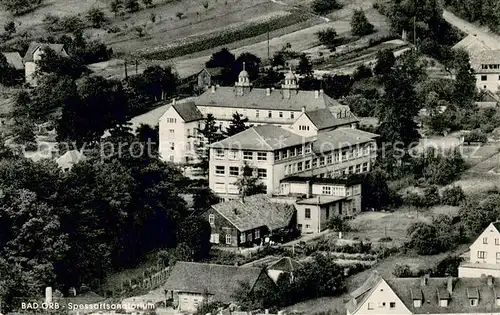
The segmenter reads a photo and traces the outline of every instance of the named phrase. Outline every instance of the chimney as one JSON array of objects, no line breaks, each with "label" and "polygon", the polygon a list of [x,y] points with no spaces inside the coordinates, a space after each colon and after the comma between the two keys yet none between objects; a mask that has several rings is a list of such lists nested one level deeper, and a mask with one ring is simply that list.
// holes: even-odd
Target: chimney
[{"label": "chimney", "polygon": [[321,88],[319,91],[319,96],[322,96],[324,92],[323,88],[322,90]]},{"label": "chimney", "polygon": [[175,105],[176,103],[176,98],[174,97],[172,101],[172,105]]},{"label": "chimney", "polygon": [[271,89],[270,88],[266,88],[266,96],[270,96],[271,94]]},{"label": "chimney", "polygon": [[302,112],[304,113],[306,110],[305,106],[302,107]]},{"label": "chimney", "polygon": [[219,88],[221,86],[218,84],[216,84],[216,87]]},{"label": "chimney", "polygon": [[489,287],[492,287],[493,285],[493,277],[490,275],[488,275],[487,279],[487,283]]},{"label": "chimney", "polygon": [[215,93],[216,89],[215,85],[214,87],[213,85],[211,88],[211,93]]},{"label": "chimney", "polygon": [[451,297],[452,294],[453,288],[453,277],[449,276],[451,277],[448,277],[447,284],[447,290]]},{"label": "chimney", "polygon": [[320,202],[320,196],[317,196],[317,203],[319,206]]},{"label": "chimney", "polygon": [[307,188],[306,197],[309,198],[310,198],[311,194],[311,188],[310,181],[306,181],[306,187],[307,185],[306,190]]},{"label": "chimney", "polygon": [[313,91],[315,92],[315,99],[318,99],[319,97],[319,91],[317,90]]},{"label": "chimney", "polygon": [[52,288],[50,287],[46,287],[45,292],[45,303],[52,303]]},{"label": "chimney", "polygon": [[265,315],[268,315],[269,313],[269,309],[265,309]]},{"label": "chimney", "polygon": [[427,275],[423,275],[421,278],[421,286],[426,286],[427,284],[428,277]]}]

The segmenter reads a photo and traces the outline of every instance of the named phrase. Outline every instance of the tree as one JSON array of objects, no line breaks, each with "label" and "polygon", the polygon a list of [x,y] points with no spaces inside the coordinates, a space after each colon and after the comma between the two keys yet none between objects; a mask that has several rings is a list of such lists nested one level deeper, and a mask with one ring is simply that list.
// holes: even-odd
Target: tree
[{"label": "tree", "polygon": [[300,58],[298,66],[297,73],[308,76],[312,75],[313,73],[312,65],[309,59],[305,53],[301,54],[299,58]]},{"label": "tree", "polygon": [[184,13],[182,12],[177,12],[176,15],[179,20],[180,20],[184,17]]},{"label": "tree", "polygon": [[4,29],[6,33],[9,38],[16,32],[16,26],[14,21],[9,21],[4,25]]},{"label": "tree", "polygon": [[352,30],[352,34],[356,36],[363,36],[368,35],[374,32],[374,27],[368,20],[363,10],[357,10],[355,9],[350,23]]},{"label": "tree", "polygon": [[142,1],[147,8],[152,7],[153,1],[154,0],[142,0]]},{"label": "tree", "polygon": [[28,120],[24,119],[20,121],[19,121],[15,128],[14,132],[16,136],[16,143],[20,144],[25,145],[27,149],[31,149],[36,142],[34,130],[34,124]]},{"label": "tree", "polygon": [[328,229],[329,229],[335,232],[346,232],[350,231],[350,226],[348,222],[342,217],[337,215],[333,215],[328,222]]},{"label": "tree", "polygon": [[389,74],[392,70],[396,63],[396,59],[392,51],[388,49],[384,49],[377,52],[377,58],[376,56],[377,61],[373,71],[376,75],[381,76],[383,76]]},{"label": "tree", "polygon": [[232,69],[233,77],[229,79],[232,82],[238,79],[238,75],[243,69],[243,63],[245,66],[245,70],[247,71],[250,80],[256,80],[259,76],[259,71],[261,63],[261,59],[255,55],[247,52],[243,52],[245,53],[240,54],[233,64]]},{"label": "tree", "polygon": [[374,210],[380,210],[392,204],[392,195],[387,183],[388,179],[386,175],[380,169],[376,169],[366,175],[362,182],[362,208],[367,210],[370,208]]},{"label": "tree", "polygon": [[2,0],[1,2],[0,0],[0,5],[4,6],[7,11],[9,11],[15,15],[21,15],[33,10],[34,9],[42,4],[44,2],[41,0],[30,1],[28,0]]},{"label": "tree", "polygon": [[239,133],[247,129],[249,127],[246,125],[248,122],[248,117],[243,117],[243,115],[237,112],[233,114],[232,122],[231,120],[229,127],[226,129],[225,134],[228,138]]},{"label": "tree", "polygon": [[438,188],[435,184],[430,186],[424,188],[424,199],[426,207],[431,207],[436,205],[440,203],[440,198]]},{"label": "tree", "polygon": [[312,10],[317,14],[319,15],[323,15],[331,12],[331,11],[340,9],[342,6],[335,0],[314,0],[311,5]]},{"label": "tree", "polygon": [[332,52],[336,50],[336,47],[339,43],[338,35],[334,28],[330,27],[329,28],[322,30],[318,31],[316,34],[321,44],[326,46]]},{"label": "tree", "polygon": [[58,54],[53,50],[50,47],[45,48],[40,60],[37,61],[38,66],[36,75],[40,76],[40,75],[44,74],[51,73],[55,74],[59,76],[68,76],[74,79],[78,78],[88,71],[80,58],[73,56],[69,57],[65,57]]},{"label": "tree", "polygon": [[476,79],[470,66],[468,54],[464,54],[456,53],[456,59],[455,63],[457,71],[452,101],[453,101],[454,105],[462,109],[471,109],[474,105],[477,96]]},{"label": "tree", "polygon": [[494,193],[492,194],[480,195],[467,197],[460,206],[458,215],[460,218],[460,223],[464,230],[467,237],[476,237],[492,222],[496,222],[496,221],[500,215],[500,194]]},{"label": "tree", "polygon": [[106,22],[106,17],[103,11],[96,7],[92,7],[87,13],[87,20],[91,23],[94,28],[99,28],[103,26]]},{"label": "tree", "polygon": [[220,129],[216,124],[215,118],[212,114],[208,114],[203,125],[203,128],[198,130],[199,135],[203,137],[202,141],[196,150],[200,161],[197,166],[200,171],[200,175],[206,175],[208,171],[209,165],[209,148],[208,146],[223,139],[224,135]]},{"label": "tree", "polygon": [[353,80],[356,81],[371,78],[373,75],[371,68],[363,64],[361,64],[361,65],[357,67],[353,75]]},{"label": "tree", "polygon": [[211,205],[215,204],[220,200],[217,196],[210,188],[205,186],[206,187],[200,187],[195,189],[193,193],[193,208],[196,213],[200,213],[208,209]]},{"label": "tree", "polygon": [[15,85],[16,81],[15,69],[8,63],[6,57],[2,54],[0,54],[0,84],[7,86],[10,86]]},{"label": "tree", "polygon": [[413,277],[414,275],[409,265],[405,264],[396,264],[392,273],[395,277],[400,278],[404,278]]},{"label": "tree", "polygon": [[124,3],[123,5],[123,0],[112,0],[110,3],[110,8],[111,12],[113,12],[115,16],[122,10]]},{"label": "tree", "polygon": [[461,187],[459,186],[453,186],[449,187],[446,187],[442,192],[442,203],[446,205],[457,206],[465,199],[465,195]]},{"label": "tree", "polygon": [[262,183],[261,183],[257,173],[257,170],[253,168],[247,164],[245,164],[242,169],[240,173],[241,174],[238,178],[235,183],[239,190],[239,194],[243,200],[245,196],[249,196],[262,193],[266,193],[266,186]]},{"label": "tree", "polygon": [[[234,84],[235,75],[233,70],[234,66],[236,60],[234,55],[228,49],[224,47],[219,51],[215,53],[211,56],[210,60],[206,62],[206,68],[223,68],[221,75],[223,79],[223,84]],[[237,73],[236,76],[237,78]]]},{"label": "tree", "polygon": [[204,219],[204,218],[196,216],[191,216],[186,219],[180,224],[178,237],[179,243],[184,243],[191,251],[191,260],[198,261],[208,257],[211,245],[210,241],[211,229],[209,222]]},{"label": "tree", "polygon": [[125,8],[131,13],[136,12],[140,10],[140,6],[138,0],[125,0]]}]

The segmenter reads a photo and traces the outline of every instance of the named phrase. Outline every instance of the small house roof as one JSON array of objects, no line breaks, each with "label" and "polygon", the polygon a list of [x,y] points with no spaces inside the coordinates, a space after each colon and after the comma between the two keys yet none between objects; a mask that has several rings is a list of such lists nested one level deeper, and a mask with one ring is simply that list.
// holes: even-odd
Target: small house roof
[{"label": "small house roof", "polygon": [[184,103],[177,103],[172,105],[172,106],[177,112],[185,122],[189,122],[198,120],[203,119],[203,115],[193,102],[186,102]]},{"label": "small house roof", "polygon": [[169,277],[164,286],[165,290],[202,294],[207,294],[212,295],[214,300],[222,302],[229,303],[234,300],[233,296],[240,287],[240,282],[246,282],[253,288],[263,270],[259,268],[249,267],[242,267],[226,265],[221,265],[180,261],[175,264],[172,269]]},{"label": "small house roof", "polygon": [[69,150],[61,156],[60,157],[56,159],[56,163],[63,169],[71,168],[73,165],[85,159],[84,153],[77,150]]},{"label": "small house roof", "polygon": [[302,266],[298,261],[293,259],[289,257],[283,257],[277,261],[269,266],[267,270],[278,270],[286,272],[292,272],[296,270],[300,267]]},{"label": "small house roof", "polygon": [[288,227],[296,209],[290,204],[273,203],[266,195],[259,194],[246,197],[243,203],[241,200],[231,200],[212,205],[212,208],[234,225],[240,232],[251,230],[257,228],[266,226],[271,230]]},{"label": "small house roof", "polygon": [[64,45],[62,44],[55,44],[51,43],[49,44],[45,43],[31,42],[25,55],[23,59],[24,62],[33,62],[33,55],[35,51],[39,48],[43,49],[48,48],[52,49],[55,53],[60,55],[66,57],[68,56],[64,49]]},{"label": "small house roof", "polygon": [[332,112],[336,106],[331,106],[333,107],[313,110],[311,111],[306,111],[305,113],[312,123],[320,130],[339,126],[346,125],[359,122],[359,119],[352,114],[347,106],[342,106],[347,114],[347,117],[337,118]]},{"label": "small house roof", "polygon": [[13,67],[17,70],[23,70],[24,68],[23,60],[19,53],[17,52],[3,52],[2,54],[6,57],[7,63]]}]

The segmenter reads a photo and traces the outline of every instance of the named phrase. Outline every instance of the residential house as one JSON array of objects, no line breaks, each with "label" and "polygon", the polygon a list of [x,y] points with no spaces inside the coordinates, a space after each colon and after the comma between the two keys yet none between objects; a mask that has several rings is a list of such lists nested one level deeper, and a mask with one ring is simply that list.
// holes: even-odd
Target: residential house
[{"label": "residential house", "polygon": [[181,261],[176,263],[173,267],[164,288],[167,293],[167,297],[173,298],[174,303],[179,311],[194,312],[202,302],[220,302],[228,304],[235,301],[234,294],[237,293],[243,282],[249,284],[251,290],[275,285],[269,277],[264,269],[251,267],[242,267],[226,265],[221,265]]},{"label": "residential house", "polygon": [[37,68],[37,61],[41,60],[43,54],[45,49],[47,48],[51,49],[57,54],[64,57],[68,57],[68,55],[64,48],[64,44],[47,44],[43,43],[32,42],[29,46],[27,51],[23,59],[25,72],[25,78],[27,83],[34,85],[36,85],[35,75]]},{"label": "residential house", "polygon": [[290,280],[293,281],[294,273],[297,269],[301,267],[301,263],[289,257],[282,257],[277,261],[267,267],[267,272],[270,278],[277,284],[278,279],[281,274],[285,273],[290,275]]},{"label": "residential house", "polygon": [[215,67],[217,68],[205,68],[201,71],[199,72],[197,76],[198,80],[198,86],[203,88],[207,88],[211,86],[215,86],[221,84],[222,82],[223,72],[224,68],[220,67]]},{"label": "residential house", "polygon": [[453,46],[453,49],[462,49],[466,51],[471,55],[477,54],[483,51],[490,50],[500,49],[500,43],[499,43],[491,38],[487,38],[483,36],[475,34],[469,34],[459,42]]},{"label": "residential house", "polygon": [[317,233],[327,228],[328,221],[335,215],[346,217],[352,217],[358,214],[361,210],[361,181],[352,176],[349,179],[337,177],[333,178],[324,178],[301,176],[290,176],[281,180],[279,191],[275,193],[273,200],[285,202],[293,202],[297,212],[297,228],[303,233]]},{"label": "residential house", "polygon": [[8,64],[15,69],[16,73],[16,75],[20,80],[23,79],[24,75],[25,68],[24,66],[23,59],[19,53],[17,52],[3,52],[2,54],[4,55],[6,59]]},{"label": "residential house", "polygon": [[478,53],[472,56],[470,62],[476,78],[476,85],[478,89],[483,90],[489,90],[494,93],[500,93],[500,49],[495,50],[485,50]]},{"label": "residential house", "polygon": [[181,164],[187,164],[197,160],[196,148],[200,141],[198,134],[198,130],[202,127],[203,121],[203,116],[196,106],[193,102],[178,103],[174,100],[172,104],[159,119],[160,126],[159,131],[159,150],[161,158],[165,161]]},{"label": "residential house", "polygon": [[475,278],[432,278],[425,276],[418,278],[401,278],[385,279],[374,272],[358,289],[351,293],[351,299],[346,306],[348,315],[359,315],[363,314],[378,315],[396,314],[400,315],[421,314],[435,315],[440,314],[452,314],[475,315],[483,314],[494,315],[500,315],[500,281],[491,277]]},{"label": "residential house", "polygon": [[70,171],[73,166],[81,161],[85,160],[86,158],[82,151],[74,150],[70,150],[61,155],[58,159],[57,157],[56,162],[60,168],[64,171]]},{"label": "residential house", "polygon": [[300,134],[301,130],[296,130],[270,125],[263,125],[250,128],[240,133],[210,145],[209,184],[210,188],[222,198],[230,199],[238,197],[238,188],[236,183],[244,165],[248,165],[256,169],[261,182],[265,185],[267,194],[271,195],[279,191],[282,178],[290,176],[327,177],[339,177],[343,175],[369,172],[376,157],[376,140],[377,135],[356,129],[348,128],[338,128],[328,131],[318,133],[314,136],[308,136],[309,130],[304,130],[305,134]]},{"label": "residential house", "polygon": [[472,244],[470,247],[469,260],[462,263],[459,267],[459,277],[481,277],[486,275],[490,275],[496,277],[500,277],[500,222],[492,222]]},{"label": "residential house", "polygon": [[[320,130],[329,130],[340,127],[356,127],[358,120],[350,111],[348,106],[341,105],[321,91],[299,91],[296,76],[290,71],[287,75],[281,89],[261,88],[254,88],[245,69],[239,75],[238,80],[233,87],[221,87],[213,85],[201,95],[192,99],[193,104],[199,111],[204,119],[209,113],[213,115],[220,130],[224,131],[230,124],[234,114],[238,113],[248,120],[248,125],[275,125],[299,130],[304,134]],[[172,154],[175,163],[183,163],[187,160],[185,155],[184,145],[188,142],[189,136],[185,134],[184,138],[176,135],[173,144],[160,148],[160,154],[167,161]],[[168,120],[164,120],[159,123],[160,133],[165,134],[172,127]],[[178,128],[184,129],[190,127],[183,127],[180,122]],[[172,146],[176,152],[170,153]],[[299,123],[292,126],[300,118]]]},{"label": "residential house", "polygon": [[259,194],[259,195],[248,196],[241,200],[233,199],[213,205],[204,214],[211,227],[211,243],[224,246],[239,247],[247,247],[256,244],[262,244],[266,236],[268,236],[279,231],[293,231],[296,225],[295,212],[293,205],[281,204],[273,203],[267,196]]}]

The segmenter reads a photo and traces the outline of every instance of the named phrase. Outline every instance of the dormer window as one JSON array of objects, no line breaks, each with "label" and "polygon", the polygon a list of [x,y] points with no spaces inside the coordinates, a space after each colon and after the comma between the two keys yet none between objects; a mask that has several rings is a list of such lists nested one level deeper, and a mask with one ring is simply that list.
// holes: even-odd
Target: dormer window
[{"label": "dormer window", "polygon": [[440,299],[440,307],[447,307],[448,305],[448,299]]},{"label": "dormer window", "polygon": [[469,305],[472,306],[476,306],[478,305],[479,293],[477,288],[467,288],[467,294],[469,301]]},{"label": "dormer window", "polygon": [[422,306],[422,301],[417,299],[418,300],[413,300],[413,304],[415,308],[418,308]]},{"label": "dormer window", "polygon": [[478,299],[472,298],[474,299],[469,299],[470,306],[477,306],[478,304]]}]

